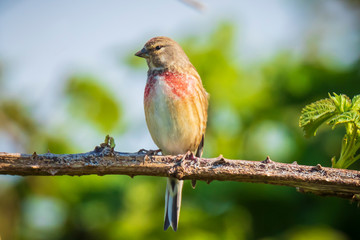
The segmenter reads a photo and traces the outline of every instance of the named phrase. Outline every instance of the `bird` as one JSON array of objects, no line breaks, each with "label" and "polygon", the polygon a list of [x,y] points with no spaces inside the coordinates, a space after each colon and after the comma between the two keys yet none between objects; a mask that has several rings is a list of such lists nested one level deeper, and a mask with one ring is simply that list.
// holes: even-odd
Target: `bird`
[{"label": "bird", "polygon": [[[181,155],[185,156],[189,153],[196,157],[201,157],[203,150],[205,133],[207,121],[208,101],[209,95],[204,88],[200,76],[182,48],[177,42],[168,37],[161,36],[152,38],[146,42],[143,48],[134,55],[145,59],[148,65],[147,80],[144,92],[144,109],[147,126],[154,143],[158,146],[163,155]],[[171,227],[177,232],[179,219],[182,193],[183,181],[172,177],[168,177],[165,196],[164,231]]]}]

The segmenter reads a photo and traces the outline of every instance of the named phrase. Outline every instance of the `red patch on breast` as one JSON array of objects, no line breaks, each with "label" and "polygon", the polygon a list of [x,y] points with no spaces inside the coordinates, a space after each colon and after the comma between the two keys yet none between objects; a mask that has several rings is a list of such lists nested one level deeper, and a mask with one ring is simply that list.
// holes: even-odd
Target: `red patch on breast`
[{"label": "red patch on breast", "polygon": [[150,91],[153,91],[154,90],[154,86],[157,80],[156,80],[155,76],[151,75],[148,78],[145,88],[144,94],[144,98],[147,99],[150,93]]},{"label": "red patch on breast", "polygon": [[162,73],[151,75],[148,76],[148,80],[145,89],[144,96],[146,99],[149,95],[154,89],[154,87],[157,81],[165,81],[165,82],[171,90],[172,93],[179,97],[183,97],[187,95],[191,92],[192,86],[196,80],[194,76],[180,73],[176,73],[167,71]]}]

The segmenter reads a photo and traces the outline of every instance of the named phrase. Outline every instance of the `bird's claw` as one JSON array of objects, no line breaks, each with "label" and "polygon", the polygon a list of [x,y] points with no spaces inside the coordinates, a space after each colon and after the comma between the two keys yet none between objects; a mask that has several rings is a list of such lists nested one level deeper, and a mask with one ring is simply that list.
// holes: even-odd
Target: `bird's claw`
[{"label": "bird's claw", "polygon": [[[186,159],[192,161],[194,161],[196,164],[197,160],[197,157],[192,153],[194,152],[188,151],[187,153],[183,155],[181,161],[185,160]],[[191,185],[194,190],[196,186],[196,180],[191,180]]]},{"label": "bird's claw", "polygon": [[191,185],[194,190],[196,187],[196,182],[197,184],[196,180],[192,179],[194,180],[191,180]]},{"label": "bird's claw", "polygon": [[196,161],[197,159],[193,153],[194,152],[189,151],[185,154],[184,154],[181,160],[182,161],[186,159],[189,160]]}]

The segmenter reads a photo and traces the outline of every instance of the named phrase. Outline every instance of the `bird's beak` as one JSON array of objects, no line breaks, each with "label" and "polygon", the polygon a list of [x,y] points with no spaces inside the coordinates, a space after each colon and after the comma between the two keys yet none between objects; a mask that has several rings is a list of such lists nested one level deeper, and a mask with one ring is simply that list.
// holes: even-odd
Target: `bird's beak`
[{"label": "bird's beak", "polygon": [[141,49],[141,50],[136,53],[135,52],[135,56],[141,57],[144,58],[150,57],[149,56],[148,52],[145,47]]}]

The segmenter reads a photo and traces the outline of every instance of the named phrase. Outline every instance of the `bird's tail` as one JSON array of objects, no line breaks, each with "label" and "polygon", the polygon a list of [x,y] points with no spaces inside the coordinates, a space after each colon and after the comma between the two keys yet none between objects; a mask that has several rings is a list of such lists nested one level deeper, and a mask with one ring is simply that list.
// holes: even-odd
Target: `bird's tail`
[{"label": "bird's tail", "polygon": [[168,178],[167,180],[167,184],[165,198],[165,213],[164,226],[164,230],[167,230],[170,224],[174,231],[177,231],[178,224],[180,212],[181,200],[182,193],[183,181],[175,178]]}]

